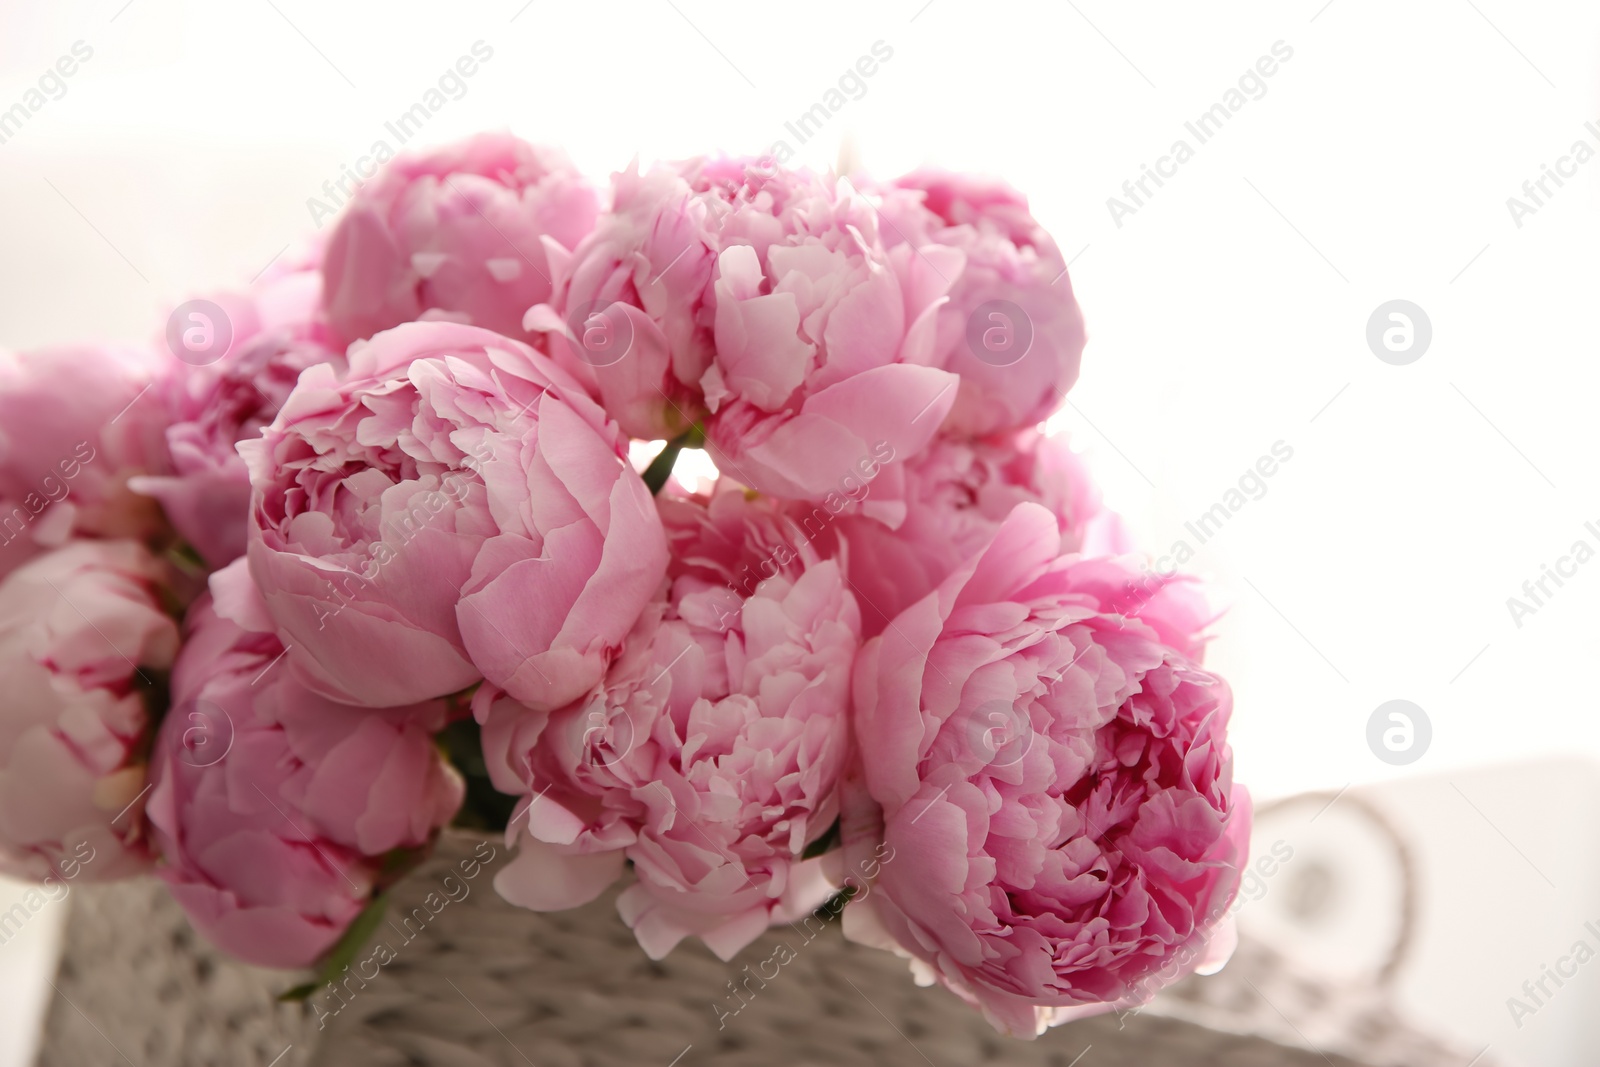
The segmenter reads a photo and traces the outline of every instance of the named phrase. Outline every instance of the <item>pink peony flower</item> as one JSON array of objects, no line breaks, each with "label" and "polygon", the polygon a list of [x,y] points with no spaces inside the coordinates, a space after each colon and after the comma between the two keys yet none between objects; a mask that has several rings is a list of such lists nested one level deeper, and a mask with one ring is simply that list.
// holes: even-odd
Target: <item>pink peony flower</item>
[{"label": "pink peony flower", "polygon": [[550,298],[553,259],[559,259],[593,229],[599,206],[598,193],[559,150],[530,145],[504,133],[478,135],[449,146],[399,158],[359,189],[329,241],[324,268],[328,317],[336,333],[348,343],[410,321],[435,316],[476,325],[521,338],[523,313]]},{"label": "pink peony flower", "polygon": [[142,799],[146,778],[142,753],[159,707],[150,707],[179,648],[178,626],[161,608],[167,569],[136,541],[73,541],[28,562],[0,583],[0,736],[0,872],[40,880],[77,861],[89,879],[100,881],[138,873],[152,858],[143,830]]},{"label": "pink peony flower", "polygon": [[1238,887],[1250,829],[1248,795],[1232,784],[1232,757],[1224,735],[1232,698],[1224,681],[1198,667],[1200,618],[1178,582],[1143,595],[1127,562],[1060,555],[1059,521],[1041,506],[1021,503],[985,549],[865,646],[854,673],[855,718],[865,793],[847,792],[844,825],[847,858],[882,842],[890,849],[869,895],[846,911],[846,929],[862,940],[887,937],[1006,1032],[1026,1038],[1067,1017],[1145,999],[1163,981],[1208,961],[1208,951],[1228,947],[1218,924]]},{"label": "pink peony flower", "polygon": [[938,171],[920,171],[897,180],[884,196],[885,236],[891,247],[905,241],[927,253],[931,247],[960,250],[966,256],[966,270],[950,290],[950,302],[940,311],[937,365],[960,375],[962,386],[944,427],[951,433],[978,436],[1033,426],[1048,417],[1076,381],[1086,335],[1065,262],[1054,241],[1029,214],[1026,198],[1002,183]]},{"label": "pink peony flower", "polygon": [[555,357],[584,379],[632,434],[662,437],[709,413],[708,431],[718,464],[745,484],[774,495],[818,501],[882,442],[903,458],[924,447],[956,398],[955,378],[936,368],[936,311],[962,270],[963,254],[945,247],[885,249],[879,237],[877,209],[835,179],[777,167],[765,160],[699,159],[617,178],[618,213],[605,220],[562,273],[555,303],[529,313],[528,326],[551,333]]},{"label": "pink peony flower", "polygon": [[64,544],[73,535],[153,540],[166,528],[159,507],[128,488],[130,476],[166,472],[165,413],[151,390],[160,364],[156,354],[137,348],[79,346],[12,353],[0,349],[0,577],[41,551]]},{"label": "pink peony flower", "polygon": [[486,688],[474,700],[491,774],[500,789],[532,798],[507,833],[520,852],[496,883],[510,901],[542,911],[576,906],[596,897],[632,861],[638,880],[619,897],[619,909],[651,958],[663,958],[684,936],[697,936],[727,960],[774,922],[791,921],[823,902],[831,891],[818,859],[802,859],[806,847],[826,834],[837,816],[837,782],[846,755],[848,678],[859,636],[858,612],[835,563],[791,546],[778,514],[735,490],[709,500],[659,500],[674,552],[668,585],[639,620],[601,687],[553,714],[534,713]]},{"label": "pink peony flower", "polygon": [[936,368],[935,327],[938,308],[964,269],[962,253],[945,247],[885,249],[879,237],[877,210],[848,186],[801,171],[783,171],[759,162],[711,161],[690,172],[691,184],[716,197],[726,214],[720,221],[713,330],[717,354],[700,382],[712,418],[707,428],[721,468],[757,490],[794,499],[821,500],[881,441],[903,459],[928,443],[956,396],[956,379]]},{"label": "pink peony flower", "polygon": [[131,479],[131,487],[156,499],[177,532],[214,569],[244,555],[247,540],[250,491],[249,473],[236,449],[237,442],[254,439],[271,423],[306,367],[327,362],[341,372],[345,360],[320,316],[321,275],[317,268],[275,269],[275,273],[247,294],[214,294],[210,301],[226,316],[227,345],[210,357],[169,360],[158,389],[168,412],[167,444],[174,474]]},{"label": "pink peony flower", "polygon": [[675,436],[704,415],[698,384],[713,356],[711,284],[716,265],[714,221],[721,206],[695,191],[677,168],[659,164],[642,175],[636,166],[614,176],[610,209],[569,257],[552,256],[553,291],[549,303],[532,308],[524,320],[526,328],[548,334],[549,351],[557,363],[587,386],[630,436],[648,439]]},{"label": "pink peony flower", "polygon": [[[951,573],[982,550],[1017,503],[1032,502],[1043,505],[1057,518],[1061,531],[1060,552],[1096,555],[1122,554],[1131,548],[1116,515],[1102,507],[1099,491],[1080,455],[1071,450],[1064,435],[1049,437],[1031,430],[977,441],[940,437],[923,453],[904,464],[905,519],[896,530],[857,511],[843,511],[833,523],[819,509],[803,504],[787,508],[806,534],[819,533],[819,552],[847,560],[849,581],[862,607],[864,635],[876,636],[891,619],[931,591]],[[838,541],[848,542],[848,551],[840,555]]]},{"label": "pink peony flower", "polygon": [[[330,948],[366,905],[392,849],[423,849],[461,806],[464,784],[432,742],[451,716],[442,700],[383,710],[336,705],[301,686],[278,662],[284,649],[272,632],[241,562],[214,576],[218,605],[203,597],[188,614],[185,645],[173,673],[173,710],[160,729],[152,758],[148,816],[164,863],[158,871],[198,929],[228,953],[255,965],[283,968],[307,967]],[[240,622],[221,613],[239,612]]]},{"label": "pink peony flower", "polygon": [[348,703],[388,707],[455,693],[486,677],[524,702],[546,708],[563,706],[592,687],[659,583],[667,560],[661,525],[647,488],[621,457],[624,443],[604,414],[566,374],[528,346],[476,327],[439,322],[408,324],[352,347],[343,380],[328,365],[311,366],[262,438],[241,445],[254,485],[249,563],[301,680],[322,695]]}]

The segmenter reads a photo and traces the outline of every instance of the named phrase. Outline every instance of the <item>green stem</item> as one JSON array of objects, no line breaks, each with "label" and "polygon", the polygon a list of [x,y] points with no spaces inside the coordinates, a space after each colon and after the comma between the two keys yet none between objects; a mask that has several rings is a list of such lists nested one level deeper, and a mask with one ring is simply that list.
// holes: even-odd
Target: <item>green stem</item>
[{"label": "green stem", "polygon": [[704,432],[697,423],[668,443],[656,457],[642,475],[643,479],[653,495],[658,495],[670,477],[679,454],[685,448],[696,448],[705,443]]},{"label": "green stem", "polygon": [[368,905],[349,926],[339,940],[319,963],[316,980],[293,987],[278,996],[279,1002],[298,1002],[307,1000],[326,984],[334,983],[373,936],[386,911],[388,902],[386,895],[380,893],[372,898]]}]

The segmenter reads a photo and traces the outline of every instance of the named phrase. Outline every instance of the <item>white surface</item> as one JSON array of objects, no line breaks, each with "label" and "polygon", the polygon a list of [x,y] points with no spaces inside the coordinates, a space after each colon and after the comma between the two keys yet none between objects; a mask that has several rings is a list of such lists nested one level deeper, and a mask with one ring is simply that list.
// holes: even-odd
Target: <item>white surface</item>
[{"label": "white surface", "polygon": [[[235,4],[108,0],[88,5],[2,5],[0,107],[8,106],[80,38],[95,55],[0,153],[0,343],[19,346],[76,338],[149,335],[163,306],[193,288],[247,280],[313,224],[307,203],[480,38],[495,54],[425,129],[428,142],[494,126],[565,144],[592,171],[702,150],[764,151],[880,39],[895,55],[796,157],[826,167],[848,132],[869,169],[886,176],[927,161],[1003,174],[1026,191],[1066,251],[1092,333],[1082,381],[1062,422],[1094,456],[1108,495],[1150,547],[1163,552],[1280,439],[1295,455],[1191,563],[1234,599],[1211,661],[1235,683],[1238,774],[1264,796],[1561,753],[1600,758],[1600,722],[1588,666],[1600,641],[1600,566],[1584,568],[1517,627],[1505,601],[1560,556],[1600,512],[1593,463],[1598,160],[1585,167],[1518,229],[1505,203],[1600,118],[1594,5],[1473,0],[1252,2],[1229,5],[985,3],[954,0],[756,6],[725,0],[575,4]],[[1458,905],[1460,938],[1505,942],[1523,913],[1580,928],[1589,903],[1541,882],[1504,894],[1508,870],[1477,837],[1448,838],[1465,875],[1435,889]],[[1280,39],[1295,51],[1251,101],[1119,229],[1105,205]],[[1433,747],[1411,768],[1388,767],[1366,748],[1365,721],[1380,702],[1413,699],[1433,720]],[[1396,297],[1420,303],[1433,319],[1433,347],[1409,367],[1380,363],[1363,338],[1373,308]],[[1568,824],[1567,801],[1544,790],[1508,796],[1506,837],[1528,851]],[[1508,996],[1528,975],[1508,962],[1440,971],[1428,1004]],[[1549,1037],[1539,1063],[1578,1063],[1575,1039]],[[1592,836],[1567,838],[1570,857],[1590,863]],[[1556,1033],[1542,1013],[1523,1028]]]}]

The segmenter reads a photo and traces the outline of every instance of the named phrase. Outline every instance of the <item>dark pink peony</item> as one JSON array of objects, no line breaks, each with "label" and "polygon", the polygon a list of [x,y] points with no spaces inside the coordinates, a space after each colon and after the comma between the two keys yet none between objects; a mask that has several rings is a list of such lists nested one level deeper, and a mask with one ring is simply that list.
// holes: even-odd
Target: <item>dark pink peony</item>
[{"label": "dark pink peony", "polygon": [[1021,504],[982,552],[865,646],[855,673],[855,721],[865,790],[846,792],[846,858],[884,843],[890,852],[868,896],[846,912],[847,933],[896,945],[1005,1031],[1026,1037],[1070,1016],[1143,1000],[1163,981],[1199,966],[1229,944],[1220,922],[1238,886],[1250,822],[1247,794],[1232,784],[1232,760],[1225,734],[1232,698],[1224,681],[1197,666],[1202,618],[1179,583],[1144,594],[1127,562],[1061,555],[1058,519],[1039,505]]}]

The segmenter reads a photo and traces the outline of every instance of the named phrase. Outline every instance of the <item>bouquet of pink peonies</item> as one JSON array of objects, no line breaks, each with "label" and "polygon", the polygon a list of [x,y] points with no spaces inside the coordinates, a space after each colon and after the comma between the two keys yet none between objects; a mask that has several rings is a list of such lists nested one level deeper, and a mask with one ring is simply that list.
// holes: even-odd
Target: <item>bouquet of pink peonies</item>
[{"label": "bouquet of pink peonies", "polygon": [[[150,344],[0,354],[0,872],[33,879],[159,877],[207,938],[253,965],[337,974],[373,932],[390,887],[453,825],[502,832],[516,856],[495,878],[502,897],[535,911],[576,908],[626,879],[616,906],[646,954],[658,960],[689,936],[728,960],[771,926],[842,911],[846,936],[905,956],[920,983],[940,982],[1006,1032],[1027,1038],[1072,1017],[1139,1003],[1176,976],[1225,961],[1251,812],[1232,776],[1227,683],[1199,665],[1210,615],[1194,584],[1142,568],[1072,450],[1040,429],[1077,378],[1085,331],[1060,250],[1008,186],[940,172],[860,184],[751,159],[699,158],[589,181],[558,152],[487,134],[396,162],[358,191],[329,238],[275,266],[248,289],[185,302]],[[716,478],[688,478],[686,454]]]}]

